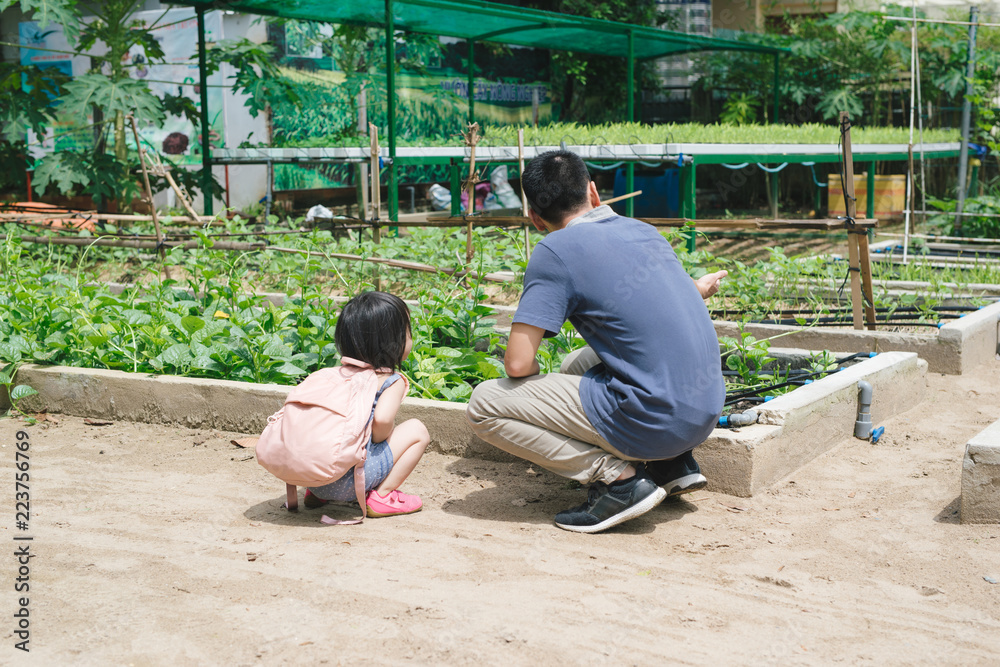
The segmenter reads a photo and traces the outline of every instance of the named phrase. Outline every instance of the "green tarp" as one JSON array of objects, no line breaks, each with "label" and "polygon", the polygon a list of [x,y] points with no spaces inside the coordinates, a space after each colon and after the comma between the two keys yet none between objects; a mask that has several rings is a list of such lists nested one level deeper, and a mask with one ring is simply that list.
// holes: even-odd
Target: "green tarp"
[{"label": "green tarp", "polygon": [[[775,54],[785,50],[744,42],[691,35],[641,26],[585,18],[486,2],[438,0],[392,0],[395,28],[399,30],[540,48],[625,57],[629,56],[628,33],[632,32],[634,43],[634,57],[639,60],[704,50],[732,50]],[[386,0],[231,0],[227,2],[208,0],[187,0],[178,4],[313,21],[381,26],[385,24]]]}]

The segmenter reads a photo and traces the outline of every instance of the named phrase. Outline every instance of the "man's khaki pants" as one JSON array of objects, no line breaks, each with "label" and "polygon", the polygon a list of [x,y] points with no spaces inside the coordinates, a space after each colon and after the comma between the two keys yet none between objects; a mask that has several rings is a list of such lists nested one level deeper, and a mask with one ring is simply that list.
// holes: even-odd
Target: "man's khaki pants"
[{"label": "man's khaki pants", "polygon": [[483,382],[474,390],[467,409],[467,416],[477,436],[502,450],[529,461],[562,476],[586,483],[601,481],[608,483],[616,480],[633,458],[622,454],[597,433],[584,412],[579,391],[582,375],[601,360],[589,346],[570,353],[563,363],[559,372],[514,379],[507,378]]}]

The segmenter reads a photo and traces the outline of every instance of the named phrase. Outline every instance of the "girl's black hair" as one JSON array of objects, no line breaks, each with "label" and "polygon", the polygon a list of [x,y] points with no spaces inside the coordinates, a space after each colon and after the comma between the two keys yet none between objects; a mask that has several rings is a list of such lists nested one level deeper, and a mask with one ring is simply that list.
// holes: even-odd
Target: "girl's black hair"
[{"label": "girl's black hair", "polygon": [[340,355],[367,362],[377,369],[382,368],[398,369],[403,361],[407,334],[410,330],[410,314],[407,306],[399,297],[385,292],[371,291],[359,294],[344,305],[337,321],[335,332],[335,343]]}]

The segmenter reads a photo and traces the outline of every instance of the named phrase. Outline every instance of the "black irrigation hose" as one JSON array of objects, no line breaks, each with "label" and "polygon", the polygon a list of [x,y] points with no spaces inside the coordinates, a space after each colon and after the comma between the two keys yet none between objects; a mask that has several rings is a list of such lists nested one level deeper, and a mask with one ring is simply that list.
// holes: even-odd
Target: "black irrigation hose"
[{"label": "black irrigation hose", "polygon": [[[795,380],[791,380],[744,392],[733,394],[727,394],[724,406],[728,406],[736,403],[748,397],[759,396],[764,393],[772,390],[794,385],[800,385],[805,384],[807,378],[800,378]],[[820,371],[810,375],[824,374],[828,371]]]},{"label": "black irrigation hose", "polygon": [[[926,252],[922,252],[918,254],[911,253],[911,257],[921,258],[942,257],[965,257],[969,259],[975,259],[981,256],[984,258],[993,258],[1000,257],[1000,250],[985,249],[967,250],[931,249]],[[873,259],[877,259],[878,255],[889,255],[902,254],[900,251],[898,254],[894,246],[889,252],[876,253]]]},{"label": "black irrigation hose", "polygon": [[[884,306],[873,309],[877,312],[971,312],[979,310],[979,306],[936,306],[928,308],[922,308],[915,306],[901,306],[894,308],[890,306]],[[837,307],[826,309],[789,309],[777,311],[767,311],[768,314],[791,315],[801,314],[805,315],[825,313],[829,314],[842,313],[851,313],[852,309],[848,307]],[[728,310],[709,311],[714,316],[731,314]]]},{"label": "black irrigation hose", "polygon": [[[922,326],[939,327],[939,323],[933,322],[925,322],[905,320],[883,320],[872,323],[882,326]],[[828,320],[812,323],[809,325],[820,327],[831,327],[842,326],[846,324],[850,324],[851,320],[829,318]],[[779,320],[763,320],[752,322],[756,324],[783,325],[788,326],[802,326],[797,320],[791,319],[781,319]]]},{"label": "black irrigation hose", "polygon": [[[760,320],[754,320],[755,323],[764,323],[787,322],[795,323],[804,320],[821,324],[835,322],[844,322],[848,323],[852,322],[852,318],[847,314],[834,316],[817,318],[764,318]],[[875,319],[875,324],[887,324],[907,322],[916,320],[918,321],[925,318],[926,314],[916,313],[904,313]],[[943,318],[950,319],[958,319],[957,315],[950,317],[944,314],[940,314]]]},{"label": "black irrigation hose", "polygon": [[[777,388],[799,384],[805,384],[807,380],[815,376],[838,372],[844,363],[862,357],[870,357],[872,353],[866,352],[859,352],[834,360],[838,367],[836,370],[830,371],[825,370],[810,372],[801,372],[793,379],[784,382],[735,393],[727,393],[724,406],[728,406],[733,404],[742,400],[746,400]],[[723,375],[728,375],[730,371],[723,371]],[[760,402],[764,402],[762,398]]]}]

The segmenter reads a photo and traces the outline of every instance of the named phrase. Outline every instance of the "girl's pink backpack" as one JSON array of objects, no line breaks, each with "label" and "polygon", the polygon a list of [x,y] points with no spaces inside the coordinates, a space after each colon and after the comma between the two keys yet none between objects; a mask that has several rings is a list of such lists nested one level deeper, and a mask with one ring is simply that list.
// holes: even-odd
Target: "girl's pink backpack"
[{"label": "girl's pink backpack", "polygon": [[[364,463],[372,426],[372,409],[380,382],[372,365],[343,356],[340,366],[315,371],[288,394],[284,406],[268,419],[268,423],[258,441],[255,450],[258,463],[271,473],[286,483],[287,506],[292,512],[297,509],[297,486],[314,487],[326,485],[339,479],[353,467],[357,499],[366,517]],[[362,520],[335,521],[323,516],[324,523],[358,523]]]}]

